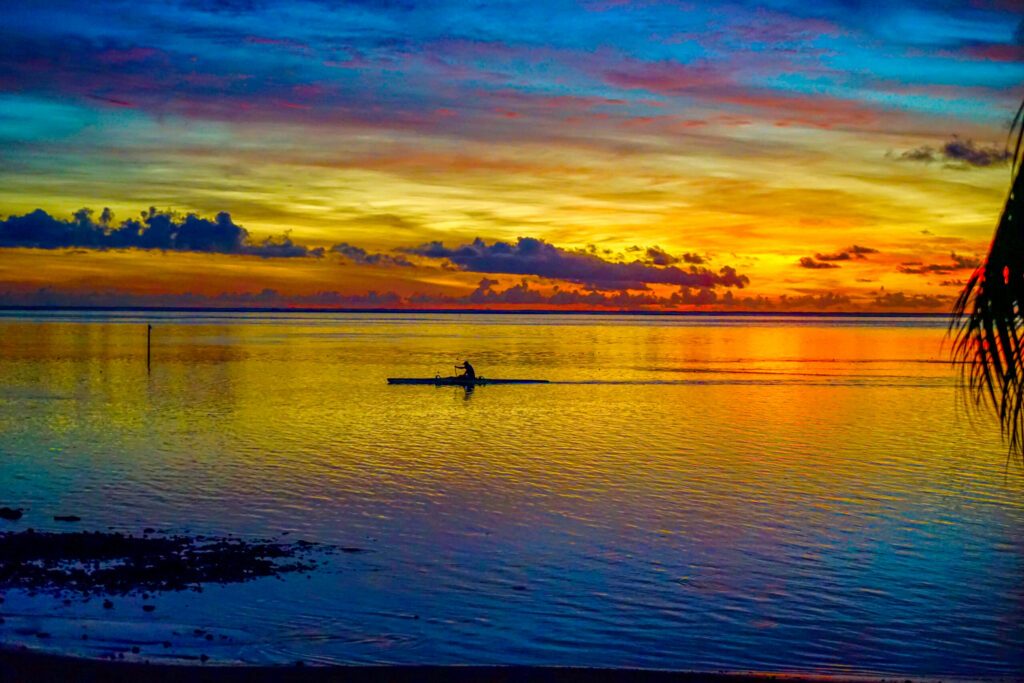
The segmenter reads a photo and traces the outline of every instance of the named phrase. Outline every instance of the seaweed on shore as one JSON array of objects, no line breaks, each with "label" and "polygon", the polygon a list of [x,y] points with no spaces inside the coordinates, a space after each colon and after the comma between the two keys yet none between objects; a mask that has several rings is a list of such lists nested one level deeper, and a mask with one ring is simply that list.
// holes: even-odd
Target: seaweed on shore
[{"label": "seaweed on shore", "polygon": [[57,533],[28,531],[0,533],[0,589],[21,589],[67,593],[124,595],[141,592],[200,590],[203,583],[236,583],[293,572],[306,572],[317,568],[317,560],[307,557],[316,545],[303,542],[291,544],[198,536],[141,536],[112,532],[79,532]]}]

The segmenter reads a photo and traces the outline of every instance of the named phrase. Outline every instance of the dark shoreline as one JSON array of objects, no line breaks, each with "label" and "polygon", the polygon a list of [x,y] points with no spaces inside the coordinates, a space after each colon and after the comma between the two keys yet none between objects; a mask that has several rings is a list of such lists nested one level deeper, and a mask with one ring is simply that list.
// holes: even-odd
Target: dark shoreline
[{"label": "dark shoreline", "polygon": [[[353,683],[384,681],[391,683],[485,683],[685,683],[764,683],[769,680],[790,683],[896,683],[951,682],[958,679],[931,677],[908,678],[904,677],[844,676],[762,673],[712,673],[631,669],[605,669],[562,667],[509,666],[428,666],[422,665],[298,666],[239,666],[122,662],[113,662],[43,653],[22,649],[4,649],[0,644],[0,683],[19,683],[32,681],[55,682],[165,683],[187,681],[191,683],[231,683],[250,682],[319,683],[334,681]],[[1021,678],[973,679],[999,681],[1021,681]]]}]

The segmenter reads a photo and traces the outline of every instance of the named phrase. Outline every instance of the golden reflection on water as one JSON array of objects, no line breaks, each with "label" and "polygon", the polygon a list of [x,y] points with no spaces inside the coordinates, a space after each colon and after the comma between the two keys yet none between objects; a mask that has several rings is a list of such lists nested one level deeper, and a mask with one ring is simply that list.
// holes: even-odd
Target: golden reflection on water
[{"label": "golden reflection on water", "polygon": [[[995,465],[1005,463],[996,439],[983,431],[969,436],[955,420],[954,371],[941,360],[942,331],[933,327],[856,328],[806,324],[701,326],[660,320],[604,325],[575,319],[519,323],[505,319],[435,320],[426,326],[379,317],[370,321],[317,319],[312,326],[299,321],[156,323],[152,373],[146,374],[144,324],[4,322],[1,352],[7,391],[35,391],[70,400],[54,401],[42,415],[53,431],[92,430],[110,440],[139,436],[139,428],[203,441],[228,440],[252,453],[280,453],[283,445],[330,444],[330,456],[341,461],[363,448],[400,463],[433,441],[464,455],[485,453],[497,470],[499,461],[548,468],[535,451],[561,453],[586,461],[600,452],[625,466],[621,476],[643,478],[654,466],[651,457],[704,453],[718,461],[725,455],[732,473],[769,463],[786,465],[759,475],[783,474],[805,483],[834,479],[836,466],[877,477],[909,477],[918,465],[942,469],[982,446]],[[469,356],[485,376],[539,377],[566,384],[530,387],[484,387],[472,393],[450,388],[385,386],[385,377],[452,374],[451,366]],[[882,449],[892,440],[913,448],[898,455],[905,468],[888,469],[857,455]],[[412,458],[405,464],[415,473],[431,465]],[[894,413],[913,418],[897,425],[890,423]],[[195,457],[231,457],[232,453],[209,452]],[[630,464],[640,460],[644,467],[630,475]]]},{"label": "golden reflection on water", "polygon": [[[958,410],[954,370],[943,360],[944,321],[375,315],[311,316],[154,315],[152,371],[146,372],[143,316],[0,320],[0,453],[9,472],[1,497],[47,515],[71,510],[100,525],[142,524],[252,534],[291,529],[304,537],[338,544],[375,543],[374,572],[324,575],[330,598],[294,592],[244,617],[274,635],[294,621],[338,608],[367,630],[399,628],[377,622],[390,606],[447,613],[451,621],[401,632],[421,646],[389,651],[389,661],[477,661],[487,651],[494,660],[713,668],[846,667],[873,672],[1002,673],[1022,668],[1024,491],[1018,467],[1009,468],[993,422],[981,419],[976,429]],[[459,387],[387,386],[385,377],[445,374],[467,357],[484,376],[550,379],[551,385]],[[337,643],[316,652],[346,662],[366,655],[355,646]],[[512,604],[494,576],[530,585]],[[483,614],[503,636],[473,625]],[[973,657],[954,662],[957,647]]]}]

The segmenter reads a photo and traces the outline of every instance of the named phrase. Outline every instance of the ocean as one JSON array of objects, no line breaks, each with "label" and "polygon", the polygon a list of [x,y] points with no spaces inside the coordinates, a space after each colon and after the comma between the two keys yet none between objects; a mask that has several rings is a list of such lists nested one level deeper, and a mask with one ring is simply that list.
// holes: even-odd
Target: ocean
[{"label": "ocean", "polygon": [[[0,605],[0,642],[96,657],[137,645],[143,658],[261,663],[540,664],[672,669],[975,677],[1020,674],[1024,669],[1024,475],[1001,441],[993,417],[968,411],[948,354],[945,319],[936,317],[662,316],[368,313],[30,312],[0,311],[0,504],[26,508],[20,522],[0,522],[0,530],[70,530],[53,515],[81,515],[73,529],[174,532],[304,540],[363,551],[326,553],[322,567],[312,573],[154,596],[155,612],[143,614],[138,597],[117,598],[114,607],[9,589]],[[476,387],[388,386],[386,378],[446,375],[467,358],[484,377],[548,379],[550,384]],[[146,360],[146,324],[153,325],[150,368]]]}]

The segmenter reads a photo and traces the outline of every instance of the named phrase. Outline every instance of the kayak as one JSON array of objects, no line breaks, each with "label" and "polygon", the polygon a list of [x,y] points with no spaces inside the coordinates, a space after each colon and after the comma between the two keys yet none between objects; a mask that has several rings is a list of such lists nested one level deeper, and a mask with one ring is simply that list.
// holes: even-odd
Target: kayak
[{"label": "kayak", "polygon": [[507,384],[538,384],[549,383],[548,380],[534,379],[493,379],[482,377],[471,379],[463,377],[437,377],[433,378],[387,378],[388,384],[401,385],[423,385],[446,386],[473,386]]}]

